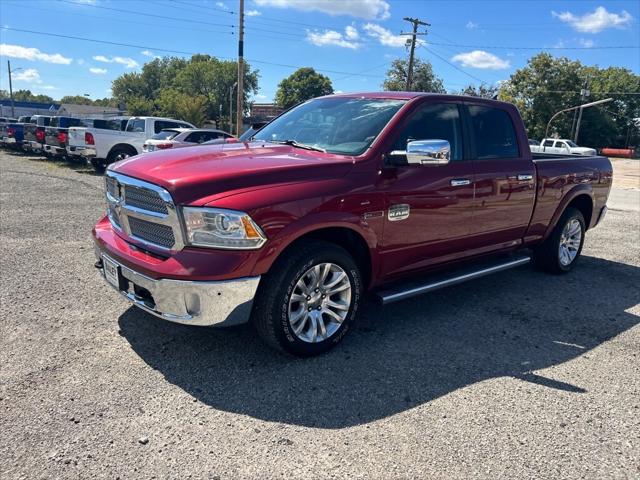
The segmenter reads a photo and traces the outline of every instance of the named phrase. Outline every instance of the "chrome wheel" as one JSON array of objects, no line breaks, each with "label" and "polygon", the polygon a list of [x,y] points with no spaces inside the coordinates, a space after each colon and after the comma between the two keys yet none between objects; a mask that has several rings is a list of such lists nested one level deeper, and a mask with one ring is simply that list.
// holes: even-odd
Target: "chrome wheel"
[{"label": "chrome wheel", "polygon": [[298,339],[310,343],[320,342],[329,338],[336,333],[347,316],[351,305],[352,291],[351,281],[344,269],[334,263],[323,263],[315,266],[306,271],[297,281],[288,301],[288,320],[292,330]]},{"label": "chrome wheel", "polygon": [[561,234],[558,254],[560,263],[564,266],[567,266],[573,262],[577,255],[581,245],[582,235],[582,227],[580,221],[573,217],[565,226]]},{"label": "chrome wheel", "polygon": [[115,160],[116,162],[119,161],[129,158],[130,156],[128,153],[124,152],[120,152],[115,156]]}]

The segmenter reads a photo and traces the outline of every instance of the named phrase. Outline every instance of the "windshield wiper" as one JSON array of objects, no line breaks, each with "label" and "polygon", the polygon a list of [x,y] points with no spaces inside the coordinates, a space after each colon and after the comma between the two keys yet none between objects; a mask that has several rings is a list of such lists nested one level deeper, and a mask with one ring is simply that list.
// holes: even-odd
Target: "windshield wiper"
[{"label": "windshield wiper", "polygon": [[269,140],[270,143],[274,143],[292,146],[292,147],[321,152],[326,153],[325,149],[302,143],[296,141],[291,139],[287,140]]}]

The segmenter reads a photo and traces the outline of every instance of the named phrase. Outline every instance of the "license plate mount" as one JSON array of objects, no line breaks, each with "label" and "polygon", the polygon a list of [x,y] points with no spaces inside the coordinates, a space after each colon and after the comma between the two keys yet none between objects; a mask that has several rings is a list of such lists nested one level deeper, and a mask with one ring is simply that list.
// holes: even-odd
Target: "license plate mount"
[{"label": "license plate mount", "polygon": [[118,289],[120,285],[120,277],[119,266],[112,260],[105,256],[103,256],[103,269],[104,275],[107,281],[113,286]]}]

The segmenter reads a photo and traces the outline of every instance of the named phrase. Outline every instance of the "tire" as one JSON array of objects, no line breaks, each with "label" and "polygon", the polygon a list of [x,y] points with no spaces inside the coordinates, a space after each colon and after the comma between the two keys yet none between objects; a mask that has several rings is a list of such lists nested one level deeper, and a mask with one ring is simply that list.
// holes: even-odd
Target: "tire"
[{"label": "tire", "polygon": [[107,163],[110,164],[118,161],[123,160],[129,157],[138,154],[134,150],[127,148],[122,147],[113,148],[109,153],[107,157]]},{"label": "tire", "polygon": [[106,163],[102,160],[95,159],[91,159],[90,162],[94,169],[97,173],[104,173],[106,169]]},{"label": "tire", "polygon": [[[285,253],[262,279],[254,305],[252,322],[257,331],[267,344],[277,349],[299,357],[308,357],[324,353],[339,343],[350,330],[359,309],[362,293],[362,280],[358,266],[349,253],[337,245],[322,241],[308,241]],[[316,271],[320,271],[320,282],[314,283]],[[340,290],[336,293],[322,295],[326,292]],[[303,281],[305,290],[300,289]],[[340,279],[335,286],[330,285]]]},{"label": "tire", "polygon": [[[573,269],[579,258],[583,247],[586,231],[584,218],[581,212],[577,208],[570,207],[565,210],[551,234],[543,243],[534,250],[534,262],[538,268],[551,273],[559,274],[566,273]],[[572,236],[569,234],[575,232]]]}]

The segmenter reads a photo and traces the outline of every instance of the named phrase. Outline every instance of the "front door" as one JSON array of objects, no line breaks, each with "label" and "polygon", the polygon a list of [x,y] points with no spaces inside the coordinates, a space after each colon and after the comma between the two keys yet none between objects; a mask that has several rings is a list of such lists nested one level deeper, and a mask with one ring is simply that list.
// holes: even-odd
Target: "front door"
[{"label": "front door", "polygon": [[468,250],[473,198],[472,162],[465,159],[460,109],[456,103],[425,103],[413,113],[400,129],[392,150],[406,150],[407,141],[437,139],[449,141],[451,148],[451,162],[443,165],[409,165],[403,157],[389,157],[376,188],[385,194],[385,214],[382,253],[382,271],[387,278],[405,273],[409,270],[420,269],[449,258],[453,259]]},{"label": "front door", "polygon": [[475,195],[471,236],[476,247],[487,252],[510,247],[520,244],[528,226],[533,211],[535,199],[535,168],[525,145],[519,145],[514,124],[514,119],[507,109],[484,105],[469,105],[467,110],[470,127],[475,183]]}]

